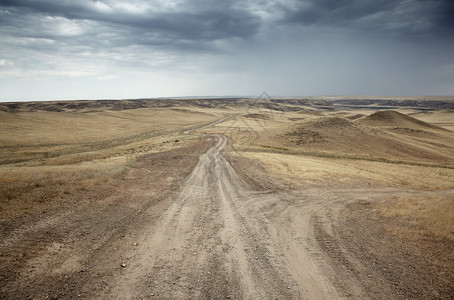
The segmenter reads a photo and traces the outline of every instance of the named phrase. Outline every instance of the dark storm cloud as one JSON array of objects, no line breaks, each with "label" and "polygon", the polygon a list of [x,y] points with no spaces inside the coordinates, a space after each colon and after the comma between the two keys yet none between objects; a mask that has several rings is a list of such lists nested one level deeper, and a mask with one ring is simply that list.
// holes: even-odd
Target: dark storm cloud
[{"label": "dark storm cloud", "polygon": [[[32,19],[34,14],[40,17],[51,16],[56,16],[65,18],[69,20],[86,20],[102,24],[102,30],[111,29],[114,33],[124,35],[120,38],[113,38],[120,43],[133,43],[149,45],[153,44],[160,45],[171,43],[177,45],[184,44],[189,47],[188,42],[200,43],[214,41],[219,39],[240,38],[247,38],[254,35],[258,30],[260,23],[257,17],[244,10],[235,9],[229,1],[216,3],[209,1],[193,1],[170,10],[158,11],[151,9],[138,12],[130,12],[110,6],[110,2],[92,1],[40,1],[19,0],[15,1],[0,1],[0,7],[6,8],[10,15],[10,23],[18,23],[17,17]],[[40,25],[38,20],[36,26]],[[34,34],[39,35],[40,31]],[[4,24],[8,21],[4,20]]]},{"label": "dark storm cloud", "polygon": [[453,19],[454,11],[454,2],[449,0],[382,0],[378,1],[374,0],[310,0],[306,1],[299,1],[296,9],[287,10],[286,18],[281,21],[285,23],[296,24],[306,26],[340,28],[361,31],[375,31],[398,34],[424,34],[445,35],[454,33],[454,23]]},{"label": "dark storm cloud", "polygon": [[[83,0],[79,1],[57,0],[0,0],[0,9],[3,9],[1,25],[9,27],[11,35],[48,38],[74,44],[84,42],[98,46],[123,46],[133,44],[189,50],[194,49],[213,50],[213,42],[235,38],[250,40],[256,37],[258,33],[277,25],[288,27],[302,26],[310,29],[325,28],[340,28],[361,32],[381,32],[397,34],[420,34],[445,35],[454,33],[454,1],[432,0],[423,1],[413,0],[318,0],[296,1],[213,1],[202,0],[180,1],[171,7],[164,7],[166,2],[127,1],[126,4],[143,5],[142,10],[130,11],[118,7],[119,1],[95,1]],[[69,38],[56,34],[51,29],[41,30],[44,25],[43,19],[47,17],[59,17],[69,20],[92,22],[89,35]],[[263,13],[278,16],[274,18],[263,18]],[[262,15],[250,7],[261,9]]]},{"label": "dark storm cloud", "polygon": [[[353,94],[408,94],[453,93],[452,82],[454,78],[454,1],[440,0],[76,0],[0,0],[0,99],[34,97],[37,92],[43,100],[47,97],[136,97],[206,94],[255,94],[265,90],[283,95],[322,94],[330,93]],[[25,94],[21,80],[35,82],[35,89],[28,89]],[[46,90],[40,86],[46,82],[50,88]],[[57,82],[63,85],[54,90]]]},{"label": "dark storm cloud", "polygon": [[440,1],[437,3],[438,9],[438,13],[433,16],[433,20],[440,30],[446,31],[448,33],[452,35],[454,34],[454,1],[448,1]]}]

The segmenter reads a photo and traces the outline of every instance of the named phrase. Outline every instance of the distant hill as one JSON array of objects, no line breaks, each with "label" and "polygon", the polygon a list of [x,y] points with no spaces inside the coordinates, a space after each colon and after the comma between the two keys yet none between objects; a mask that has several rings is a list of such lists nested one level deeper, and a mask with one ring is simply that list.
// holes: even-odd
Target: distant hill
[{"label": "distant hill", "polygon": [[404,97],[375,98],[353,98],[331,99],[328,101],[332,103],[336,106],[343,107],[341,106],[354,108],[357,107],[380,107],[387,108],[385,107],[394,108],[401,107],[418,109],[421,110],[433,110],[450,109],[454,109],[454,97],[445,96],[447,97],[431,97],[427,98],[423,97],[408,97],[408,100]]},{"label": "distant hill", "polygon": [[379,111],[368,116],[357,119],[358,123],[370,126],[379,127],[398,127],[402,128],[423,129],[434,129],[445,130],[439,127],[422,121],[404,114],[391,110],[384,111]]},{"label": "distant hill", "polygon": [[298,149],[306,151],[351,155],[369,156],[412,161],[422,161],[445,162],[450,161],[452,156],[452,150],[444,145],[447,138],[452,139],[452,135],[446,130],[436,126],[416,119],[394,111],[381,111],[353,121],[346,118],[338,117],[322,117],[295,123],[289,126],[286,131],[269,138],[277,145],[283,145],[292,149]]},{"label": "distant hill", "polygon": [[303,110],[307,107],[326,110],[333,109],[333,105],[327,101],[316,99],[292,98],[263,99],[251,98],[171,98],[169,99],[141,99],[119,100],[85,100],[63,101],[45,101],[23,102],[8,102],[0,103],[0,111],[11,112],[39,111],[70,112],[88,112],[110,110],[114,111],[145,108],[152,108],[187,107],[189,106],[207,108],[225,107],[232,106],[263,108],[280,111],[296,111]]}]

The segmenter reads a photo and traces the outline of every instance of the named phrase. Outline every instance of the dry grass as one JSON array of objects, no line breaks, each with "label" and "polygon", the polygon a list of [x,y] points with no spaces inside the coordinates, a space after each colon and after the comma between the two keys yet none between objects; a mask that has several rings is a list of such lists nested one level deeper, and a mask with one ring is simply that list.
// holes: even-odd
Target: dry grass
[{"label": "dry grass", "polygon": [[415,113],[411,113],[412,116],[417,118],[421,120],[441,127],[449,130],[454,131],[453,112],[451,111],[444,110],[440,111],[431,112],[419,113],[421,112]]},{"label": "dry grass", "polygon": [[[435,195],[431,195],[408,197],[394,197],[381,206],[381,213],[386,216],[391,217],[395,217],[406,220],[411,224],[423,231],[434,235],[439,238],[445,238],[454,241],[454,196],[453,194],[445,196]],[[409,235],[408,231],[404,234]]]},{"label": "dry grass", "polygon": [[[289,122],[289,118],[301,117],[301,114],[290,112],[278,112],[265,109],[251,109],[251,108],[239,114],[237,118],[221,123],[202,131],[204,133],[211,134],[209,133],[223,134],[229,137],[229,139],[236,150],[240,151],[244,151],[253,147],[258,148],[264,137],[266,132],[278,130],[284,126]],[[256,117],[249,117],[253,115]]]},{"label": "dry grass", "polygon": [[[454,188],[454,159],[454,135],[451,131],[440,134],[425,135],[417,139],[404,134],[379,132],[375,135],[374,128],[359,127],[353,123],[333,118],[324,118],[317,114],[296,112],[275,113],[263,109],[255,111],[251,110],[245,115],[240,115],[237,119],[224,122],[206,130],[207,133],[222,133],[229,136],[236,154],[260,160],[268,170],[284,177],[292,177],[307,183],[353,183],[360,179],[382,185],[399,186],[424,190],[438,190]],[[302,128],[320,132],[325,142],[296,145],[288,143],[285,133],[296,124]],[[340,124],[330,124],[338,120]],[[246,117],[251,115],[257,116],[256,118]],[[304,127],[304,123],[312,128]]]},{"label": "dry grass", "polygon": [[154,131],[176,129],[186,125],[207,122],[217,118],[217,114],[193,113],[187,113],[183,111],[171,109],[148,109],[142,109],[119,111],[108,111],[88,113],[49,112],[45,111],[10,113],[0,112],[0,124],[2,128],[0,135],[0,145],[5,146],[69,145],[76,143],[89,143],[129,137],[133,135]]},{"label": "dry grass", "polygon": [[128,163],[124,157],[120,159],[108,159],[104,161],[91,162],[87,162],[71,165],[51,166],[29,167],[4,167],[0,169],[0,196],[2,200],[0,203],[0,210],[3,217],[10,216],[24,211],[38,204],[61,197],[66,194],[71,194],[77,190],[83,189],[87,189],[115,177],[122,176],[127,172],[126,167]]},{"label": "dry grass", "polygon": [[[383,215],[403,221],[408,221],[421,230],[413,232],[407,227],[399,227],[401,237],[420,239],[421,233],[454,240],[454,198],[444,190],[454,189],[454,135],[452,131],[441,131],[427,126],[421,129],[407,128],[402,123],[397,131],[395,126],[388,128],[377,128],[359,124],[355,121],[343,126],[324,126],[324,116],[306,113],[285,113],[274,115],[272,119],[248,118],[240,116],[239,119],[220,124],[209,130],[224,133],[230,137],[234,145],[232,154],[260,161],[266,170],[290,181],[297,185],[304,184],[353,186],[362,185],[375,185],[399,187],[410,189],[433,191],[427,196],[396,198],[382,207]],[[452,112],[447,111],[427,114],[415,114],[416,117],[424,116],[423,120],[450,129],[454,128]],[[287,132],[295,130],[295,125],[307,137],[307,141],[297,145],[288,142]],[[331,112],[325,116],[334,116],[349,117],[359,113],[366,115],[377,111]]]},{"label": "dry grass", "polygon": [[46,111],[10,113],[0,112],[0,125],[2,129],[0,135],[0,213],[3,218],[20,214],[40,203],[56,199],[80,189],[86,189],[117,176],[122,176],[126,173],[128,166],[133,166],[135,158],[140,155],[170,150],[192,143],[196,137],[181,134],[185,129],[206,124],[223,116],[219,114],[212,114],[180,111],[173,109],[139,109],[122,111],[107,111],[91,113],[46,112]]},{"label": "dry grass", "polygon": [[[250,111],[246,114],[240,115],[237,119],[222,123],[205,131],[209,133],[223,133],[229,137],[237,151],[265,151],[264,147],[273,150],[285,150],[292,154],[344,158],[350,158],[374,161],[392,162],[427,165],[454,166],[454,133],[449,131],[441,131],[429,128],[422,130],[400,128],[377,128],[363,125],[337,117],[317,115],[312,113],[278,112],[270,113],[264,109],[256,112]],[[246,116],[256,114],[267,118],[251,118]],[[342,113],[337,111],[336,115]]]},{"label": "dry grass", "polygon": [[[426,190],[436,190],[454,188],[454,160],[454,134],[448,131],[431,134],[429,130],[414,133],[355,125],[344,127],[320,126],[324,116],[350,117],[359,114],[368,115],[375,110],[326,112],[316,111],[281,112],[260,108],[249,108],[228,105],[224,107],[206,108],[188,106],[173,108],[150,108],[120,111],[105,111],[85,113],[63,112],[36,112],[0,113],[0,180],[2,203],[13,203],[16,193],[24,204],[58,196],[75,188],[82,188],[124,172],[127,161],[132,161],[138,155],[169,150],[190,143],[194,137],[182,135],[182,130],[208,123],[228,114],[238,114],[238,118],[217,124],[201,131],[205,133],[222,133],[229,137],[235,154],[261,160],[268,171],[306,183],[329,184],[354,184],[359,179],[376,184],[396,186]],[[287,139],[285,134],[296,127],[303,128],[303,134],[319,131],[325,142],[306,143],[296,145]],[[412,115],[449,129],[454,125],[451,111],[426,114],[417,113]],[[48,192],[40,192],[46,188],[51,188]],[[41,196],[41,194],[57,196]]]},{"label": "dry grass", "polygon": [[395,186],[425,190],[441,190],[454,188],[454,169],[417,166],[359,160],[315,157],[277,153],[263,152],[245,152],[240,155],[242,155],[248,158],[260,160],[266,169],[270,172],[276,173],[283,177],[290,177],[300,182],[311,184],[356,184],[357,180],[359,179],[376,184]]},{"label": "dry grass", "polygon": [[[262,109],[255,111],[250,109],[236,119],[222,123],[206,130],[205,133],[222,133],[229,136],[236,154],[260,160],[269,171],[286,177],[290,176],[306,183],[354,183],[358,178],[377,184],[399,186],[424,190],[438,190],[454,188],[454,134],[448,131],[431,134],[428,130],[421,135],[410,135],[406,132],[388,132],[351,123],[351,126],[319,126],[324,117],[321,113],[305,112],[272,112]],[[288,143],[284,134],[296,124],[304,129],[304,123],[313,126],[312,130],[318,130],[325,142],[297,145]],[[336,115],[348,116],[358,114],[357,110],[353,112],[335,112]],[[359,111],[361,114],[373,113],[377,111]],[[328,112],[327,116],[334,115]]]}]

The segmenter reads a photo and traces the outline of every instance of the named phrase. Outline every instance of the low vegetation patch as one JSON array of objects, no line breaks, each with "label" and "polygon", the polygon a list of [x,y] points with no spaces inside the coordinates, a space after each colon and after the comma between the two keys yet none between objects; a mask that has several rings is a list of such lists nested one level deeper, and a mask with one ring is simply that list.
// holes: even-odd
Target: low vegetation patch
[{"label": "low vegetation patch", "polygon": [[2,128],[0,135],[0,217],[5,218],[23,214],[34,207],[46,202],[61,198],[78,190],[91,188],[102,182],[125,175],[129,169],[136,166],[135,159],[142,155],[172,150],[189,144],[200,138],[183,134],[184,130],[201,126],[219,119],[222,115],[193,112],[186,112],[157,108],[119,111],[104,110],[93,112],[74,111],[74,112],[52,110],[4,112],[0,112],[0,124]]},{"label": "low vegetation patch", "polygon": [[[444,238],[454,242],[454,195],[443,196],[439,195],[423,195],[425,196],[402,197],[395,197],[384,203],[381,209],[381,213],[386,216],[392,217],[396,217],[402,220],[406,220],[409,225],[413,225],[419,234],[429,234],[434,235],[439,238]],[[416,233],[414,230],[412,234],[406,233],[406,235],[415,238]]]},{"label": "low vegetation patch", "polygon": [[55,199],[60,198],[66,194],[71,194],[78,190],[91,188],[97,184],[107,181],[112,178],[124,176],[127,172],[127,167],[130,163],[123,159],[111,159],[105,161],[84,163],[75,165],[51,166],[27,167],[12,167],[0,169],[0,212],[3,217],[8,216],[12,216],[22,213],[35,206]]},{"label": "low vegetation patch", "polygon": [[324,184],[329,183],[352,183],[356,184],[358,179],[366,182],[383,185],[398,186],[423,190],[441,190],[454,188],[454,182],[450,179],[454,178],[454,169],[434,166],[425,166],[384,162],[380,161],[364,160],[359,157],[355,159],[350,158],[338,157],[329,154],[315,153],[294,154],[290,151],[281,151],[269,148],[263,148],[262,150],[241,152],[241,155],[247,158],[257,159],[262,162],[267,171],[286,177],[291,177],[296,178],[299,182]]}]

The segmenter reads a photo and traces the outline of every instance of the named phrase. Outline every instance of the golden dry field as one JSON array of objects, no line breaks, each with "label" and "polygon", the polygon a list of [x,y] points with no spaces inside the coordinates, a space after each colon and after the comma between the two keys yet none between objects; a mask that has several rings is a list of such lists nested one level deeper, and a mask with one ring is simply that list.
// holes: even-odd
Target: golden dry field
[{"label": "golden dry field", "polygon": [[454,111],[449,109],[421,112],[411,108],[402,108],[385,110],[366,108],[330,111],[308,110],[293,112],[275,111],[261,108],[251,109],[232,120],[218,124],[204,131],[206,133],[221,133],[230,137],[232,150],[229,154],[258,161],[267,171],[287,180],[293,184],[354,187],[369,186],[383,186],[413,189],[423,191],[441,191],[441,195],[411,197],[394,197],[386,202],[388,206],[382,209],[386,215],[396,216],[401,215],[410,216],[413,223],[420,224],[430,232],[435,232],[454,241],[454,217],[454,198],[442,191],[454,189]]},{"label": "golden dry field", "polygon": [[0,103],[0,283],[0,299],[34,298],[139,299],[148,297],[180,299],[346,299],[453,299],[454,270],[454,97],[356,97],[311,97],[305,98],[158,99]]},{"label": "golden dry field", "polygon": [[[362,112],[363,117],[358,117],[358,112],[312,113],[276,113],[260,110],[260,112],[243,115],[205,130],[206,133],[224,133],[231,138],[234,154],[260,159],[269,170],[291,178],[295,176],[303,181],[345,181],[357,179],[366,179],[374,183],[378,183],[424,189],[447,189],[454,188],[454,157],[454,134],[449,129],[432,125],[396,111]],[[446,112],[446,120],[452,112]]]},{"label": "golden dry field", "polygon": [[[344,100],[344,97],[317,97],[302,103],[286,101],[269,108],[268,99],[250,99],[251,105],[245,99],[231,103],[227,100],[199,102],[189,99],[193,103],[175,102],[166,107],[128,108],[134,100],[126,101],[124,110],[113,105],[111,101],[86,103],[82,101],[74,101],[77,105],[70,106],[71,102],[44,102],[44,106],[23,105],[15,111],[0,111],[0,146],[0,187],[2,213],[7,214],[27,209],[35,203],[57,198],[81,188],[86,188],[116,176],[123,176],[139,155],[166,151],[185,145],[197,137],[182,134],[184,130],[201,126],[226,116],[236,117],[200,132],[226,134],[230,139],[232,154],[259,160],[268,171],[295,182],[337,184],[355,184],[359,179],[374,185],[398,186],[426,190],[454,189],[454,112],[450,109],[420,111],[408,106],[390,110],[379,110],[374,103],[370,107],[325,109],[325,100]],[[384,98],[386,100],[404,101],[401,98]],[[452,101],[442,97],[436,100]]]},{"label": "golden dry field", "polygon": [[81,111],[61,111],[57,112],[44,110],[9,112],[0,111],[0,148],[0,209],[3,216],[22,212],[37,204],[56,199],[80,189],[84,189],[118,176],[124,176],[137,157],[144,154],[167,151],[186,145],[198,137],[183,135],[183,131],[193,127],[197,127],[218,119],[223,116],[217,112],[201,113],[170,108],[141,108],[132,110],[87,112]]}]

